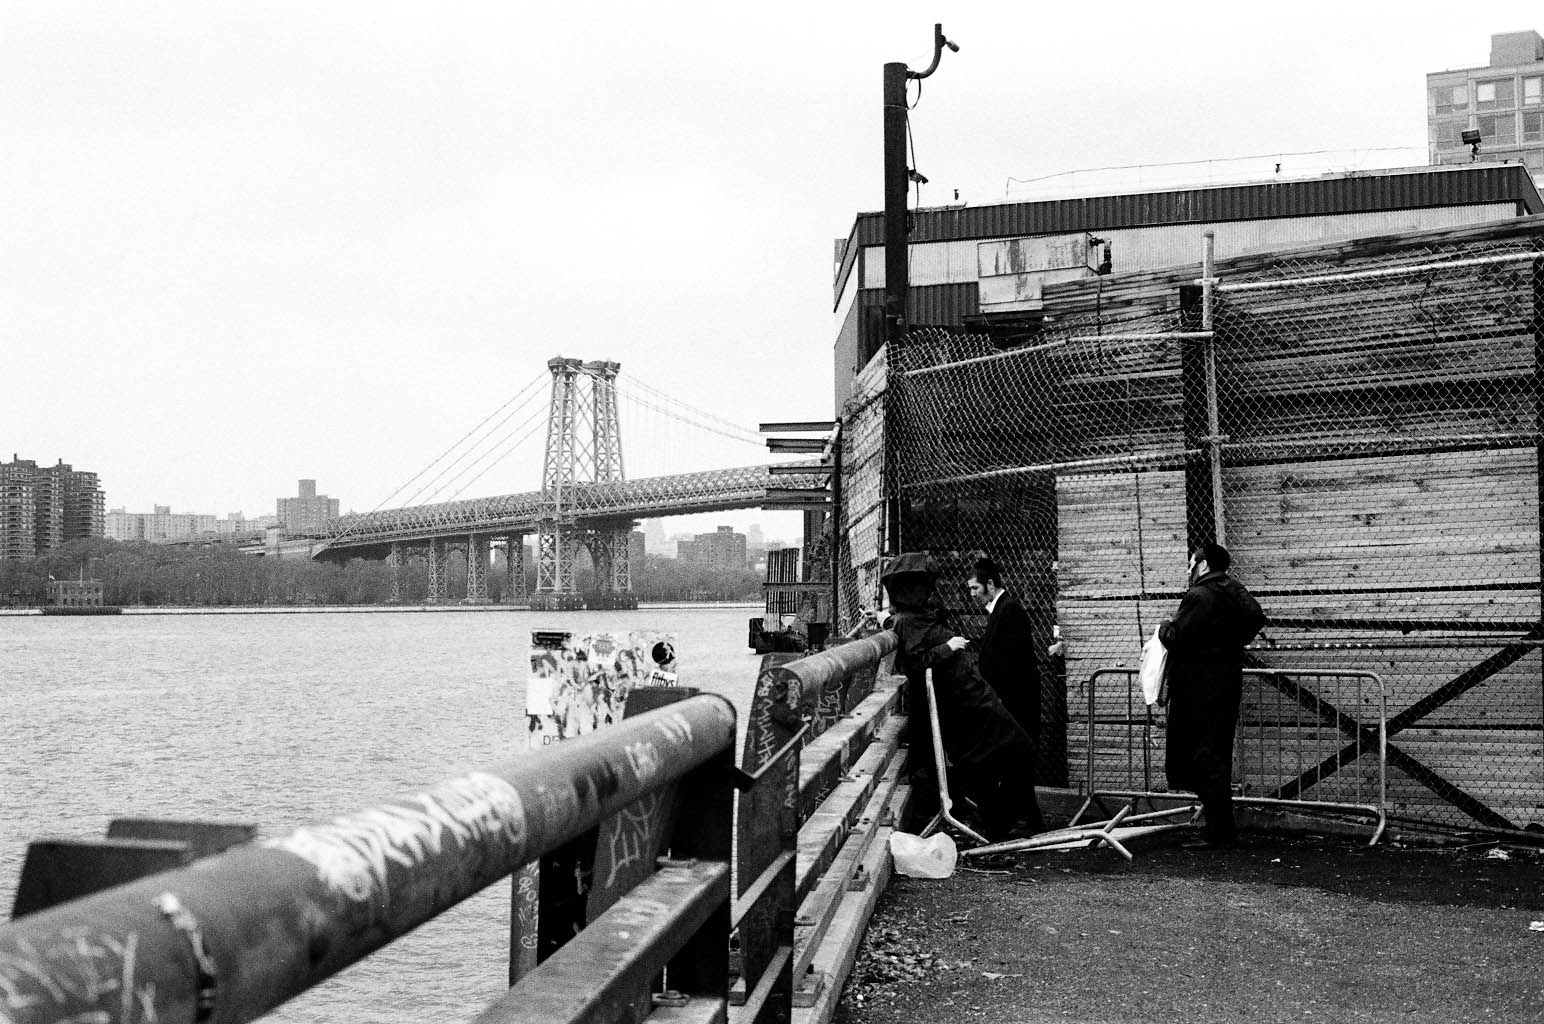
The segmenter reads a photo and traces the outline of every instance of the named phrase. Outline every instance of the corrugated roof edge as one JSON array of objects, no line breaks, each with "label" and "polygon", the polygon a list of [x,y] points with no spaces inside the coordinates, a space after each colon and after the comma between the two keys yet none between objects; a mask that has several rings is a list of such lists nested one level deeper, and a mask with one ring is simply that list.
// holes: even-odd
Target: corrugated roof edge
[{"label": "corrugated roof edge", "polygon": [[[1068,199],[912,210],[911,242],[999,238],[1186,223],[1205,223],[1515,201],[1520,215],[1544,213],[1544,200],[1527,169],[1521,165],[1475,163],[1356,172],[1315,178]],[[883,241],[883,212],[863,212],[856,216],[834,286],[833,309],[861,249]]]}]

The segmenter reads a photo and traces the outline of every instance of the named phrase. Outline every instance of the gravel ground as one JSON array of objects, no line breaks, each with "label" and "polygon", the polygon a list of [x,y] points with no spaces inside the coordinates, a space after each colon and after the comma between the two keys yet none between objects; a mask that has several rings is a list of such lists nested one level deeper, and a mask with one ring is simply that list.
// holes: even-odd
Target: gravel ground
[{"label": "gravel ground", "polygon": [[946,880],[894,878],[879,904],[836,1015],[839,1024],[931,1024],[942,1021],[1077,1022],[1395,1021],[1409,1022],[1544,1021],[1544,852],[1523,846],[1450,847],[1364,846],[1352,838],[1252,833],[1244,850],[1213,852],[1182,849],[1183,832],[1134,840],[1130,865],[1108,850],[1017,855],[990,870],[962,866]]}]

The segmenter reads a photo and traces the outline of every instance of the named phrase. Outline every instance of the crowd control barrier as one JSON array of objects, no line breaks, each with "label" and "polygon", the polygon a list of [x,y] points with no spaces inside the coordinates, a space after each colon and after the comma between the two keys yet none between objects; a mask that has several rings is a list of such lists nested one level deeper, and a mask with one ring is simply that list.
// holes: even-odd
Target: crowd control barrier
[{"label": "crowd control barrier", "polygon": [[[1380,839],[1387,825],[1387,710],[1384,683],[1377,673],[1359,670],[1246,668],[1234,756],[1234,804],[1365,816],[1373,821],[1372,845]],[[1146,706],[1134,667],[1105,667],[1092,672],[1086,683],[1085,802],[1073,819],[1074,824],[1094,805],[1108,812],[1107,799],[1195,800],[1194,794],[1166,788],[1163,709]]]}]

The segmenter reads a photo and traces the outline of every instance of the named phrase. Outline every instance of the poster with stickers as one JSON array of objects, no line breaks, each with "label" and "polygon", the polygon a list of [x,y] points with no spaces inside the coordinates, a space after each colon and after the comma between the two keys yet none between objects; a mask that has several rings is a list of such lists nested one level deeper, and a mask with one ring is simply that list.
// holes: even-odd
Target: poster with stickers
[{"label": "poster with stickers", "polygon": [[621,720],[628,693],[636,686],[672,686],[678,682],[674,635],[648,631],[583,634],[533,630],[531,645],[531,667],[526,689],[526,718],[531,747],[538,747],[589,732]]}]

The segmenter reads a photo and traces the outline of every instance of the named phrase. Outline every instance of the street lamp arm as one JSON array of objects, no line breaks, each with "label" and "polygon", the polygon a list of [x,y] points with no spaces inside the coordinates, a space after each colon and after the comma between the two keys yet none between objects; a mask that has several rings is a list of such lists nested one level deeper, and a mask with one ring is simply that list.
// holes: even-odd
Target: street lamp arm
[{"label": "street lamp arm", "polygon": [[941,59],[941,55],[945,47],[954,52],[958,52],[959,46],[946,38],[943,33],[941,23],[935,23],[934,52],[932,62],[925,71],[919,72],[907,70],[906,75],[908,79],[924,79],[934,73],[938,67]]}]

